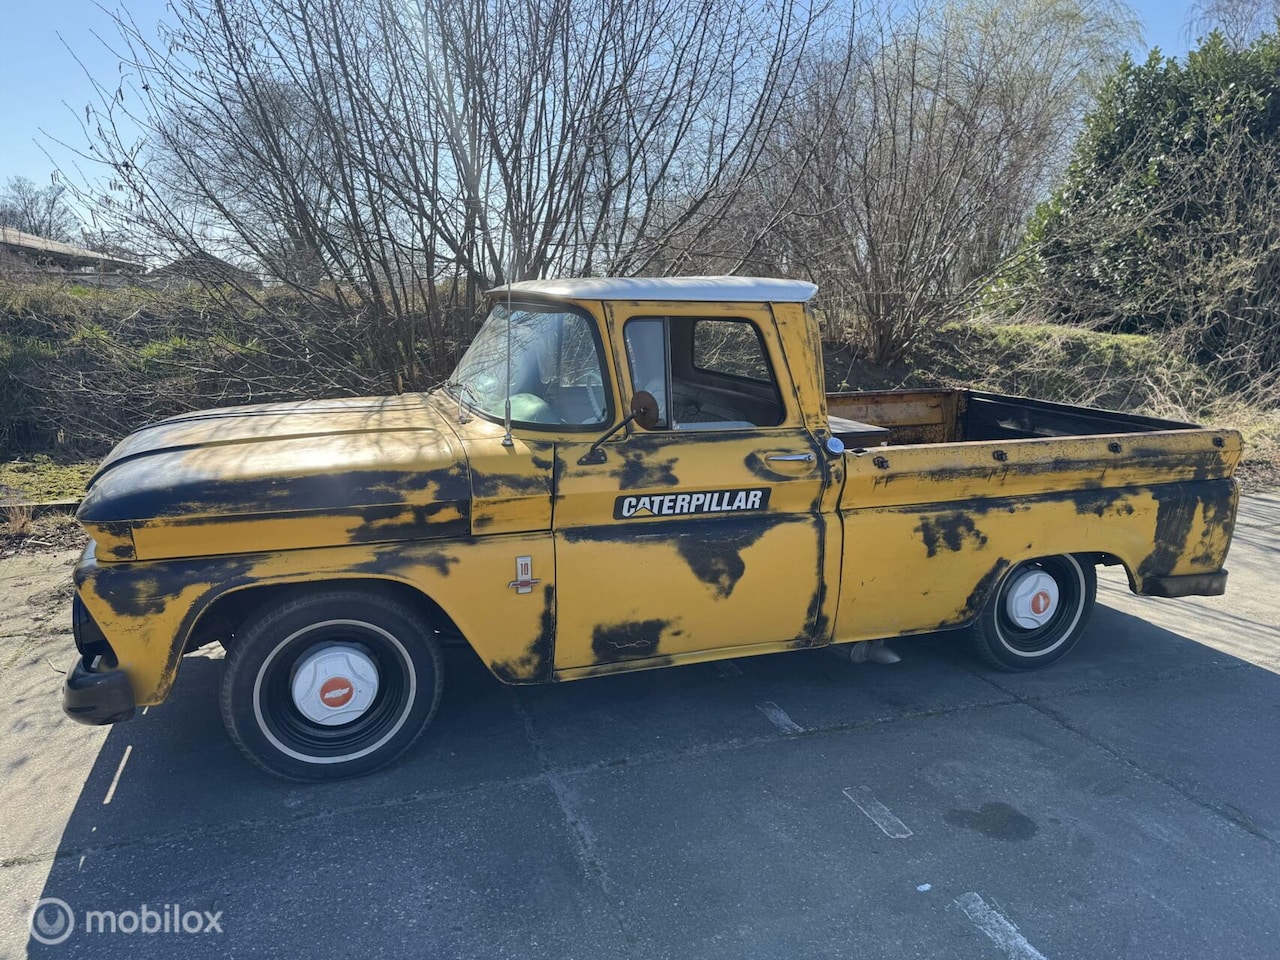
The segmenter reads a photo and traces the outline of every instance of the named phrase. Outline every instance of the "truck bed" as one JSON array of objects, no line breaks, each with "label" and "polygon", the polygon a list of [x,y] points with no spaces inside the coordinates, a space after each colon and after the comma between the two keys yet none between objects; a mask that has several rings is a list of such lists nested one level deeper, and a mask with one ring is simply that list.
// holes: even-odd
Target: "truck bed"
[{"label": "truck bed", "polygon": [[912,444],[1092,436],[1197,429],[1196,425],[1119,412],[989,393],[958,390],[908,390],[835,393],[826,395],[834,433],[852,447]]},{"label": "truck bed", "polygon": [[834,394],[828,397],[834,432],[846,440],[845,477],[839,502],[846,544],[837,635],[847,641],[962,625],[977,614],[994,584],[1011,565],[1036,557],[1081,554],[1103,563],[1123,563],[1136,593],[1164,596],[1220,593],[1225,585],[1223,569],[1239,492],[1233,474],[1243,446],[1238,432],[1122,413],[966,390],[913,390]]}]

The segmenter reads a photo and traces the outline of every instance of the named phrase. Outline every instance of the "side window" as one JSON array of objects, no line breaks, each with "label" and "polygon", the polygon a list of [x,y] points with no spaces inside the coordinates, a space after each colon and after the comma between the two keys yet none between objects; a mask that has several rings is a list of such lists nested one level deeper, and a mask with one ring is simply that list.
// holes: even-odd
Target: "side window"
[{"label": "side window", "polygon": [[670,422],[667,402],[669,369],[667,354],[666,320],[659,318],[629,320],[623,330],[634,389],[648,391],[657,399],[659,412],[658,428],[669,428]]},{"label": "side window", "polygon": [[784,419],[784,410],[759,330],[748,320],[671,317],[644,317],[628,320],[623,330],[634,389],[651,392],[659,402],[659,427],[676,430],[725,430],[779,425]]},{"label": "side window", "polygon": [[772,380],[762,341],[754,326],[747,321],[727,320],[696,320],[693,329],[693,366],[699,370],[729,375],[766,383]]}]

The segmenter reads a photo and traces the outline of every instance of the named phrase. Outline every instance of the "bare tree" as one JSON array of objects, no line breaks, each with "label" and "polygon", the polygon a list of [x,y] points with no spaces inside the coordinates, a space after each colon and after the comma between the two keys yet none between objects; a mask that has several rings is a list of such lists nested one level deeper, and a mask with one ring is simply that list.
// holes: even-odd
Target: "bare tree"
[{"label": "bare tree", "polygon": [[1231,47],[1241,50],[1265,32],[1275,31],[1280,17],[1280,0],[1205,0],[1191,4],[1183,30],[1190,41],[1215,30],[1221,33]]},{"label": "bare tree", "polygon": [[26,177],[16,176],[9,179],[5,188],[0,194],[0,226],[6,226],[55,241],[70,241],[80,224],[69,203],[66,185],[56,182],[42,188]]},{"label": "bare tree", "polygon": [[[172,24],[157,38],[123,16],[118,22],[123,82],[100,85],[98,103],[85,113],[90,156],[107,165],[106,183],[93,197],[97,226],[131,230],[155,255],[207,251],[263,271],[342,316],[361,315],[375,329],[393,386],[423,383],[455,351],[458,329],[443,318],[473,310],[477,290],[505,279],[561,274],[675,270],[752,180],[800,85],[805,52],[830,26],[824,7],[788,3],[775,10],[747,0],[467,0],[177,0]],[[122,132],[141,127],[145,138],[137,143]],[[418,365],[419,346],[427,349],[427,370]]]},{"label": "bare tree", "polygon": [[1064,164],[1092,89],[1137,27],[1124,5],[1096,0],[975,0],[941,6],[881,7],[864,13],[852,43],[814,60],[807,89],[777,141],[777,184],[761,196],[755,222],[772,224],[769,234],[753,242],[750,257],[808,274],[820,284],[828,316],[849,325],[846,332],[876,364],[893,364],[904,357],[925,322],[940,322],[962,309],[1015,246],[1035,203]]}]

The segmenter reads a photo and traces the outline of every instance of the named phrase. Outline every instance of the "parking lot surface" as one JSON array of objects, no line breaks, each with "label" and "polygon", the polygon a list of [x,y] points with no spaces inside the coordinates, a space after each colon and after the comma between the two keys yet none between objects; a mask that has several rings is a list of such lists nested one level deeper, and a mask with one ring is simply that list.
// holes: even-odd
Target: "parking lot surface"
[{"label": "parking lot surface", "polygon": [[[70,663],[68,552],[13,558],[0,563],[0,676],[6,690],[0,720],[0,956],[168,957],[693,958],[1239,958],[1280,956],[1280,585],[1280,495],[1244,500],[1226,597],[1168,601],[1132,597],[1118,569],[1101,571],[1098,608],[1086,636],[1068,659],[1042,672],[1011,676],[982,667],[955,634],[894,641],[903,663],[850,665],[816,650],[534,688],[501,687],[465,649],[448,654],[445,697],[435,725],[396,766],[361,780],[314,787],[276,781],[242,760],[223,732],[215,697],[222,661],[210,650],[187,659],[170,702],[116,728],[82,728],[61,717],[58,672]],[[45,946],[28,929],[31,906],[42,897],[65,901],[76,924],[62,944]],[[143,906],[200,932],[146,931]],[[87,912],[109,913],[136,932],[85,930]],[[44,909],[45,932],[59,930],[57,913]]]}]

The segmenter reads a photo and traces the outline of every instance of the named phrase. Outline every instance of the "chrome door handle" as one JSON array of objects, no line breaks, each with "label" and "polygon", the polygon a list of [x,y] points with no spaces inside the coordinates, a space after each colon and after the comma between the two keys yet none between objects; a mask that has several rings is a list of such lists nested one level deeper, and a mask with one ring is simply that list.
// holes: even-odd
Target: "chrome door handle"
[{"label": "chrome door handle", "polygon": [[766,456],[766,461],[801,462],[813,462],[815,458],[813,453],[805,453],[801,454],[773,455]]}]

